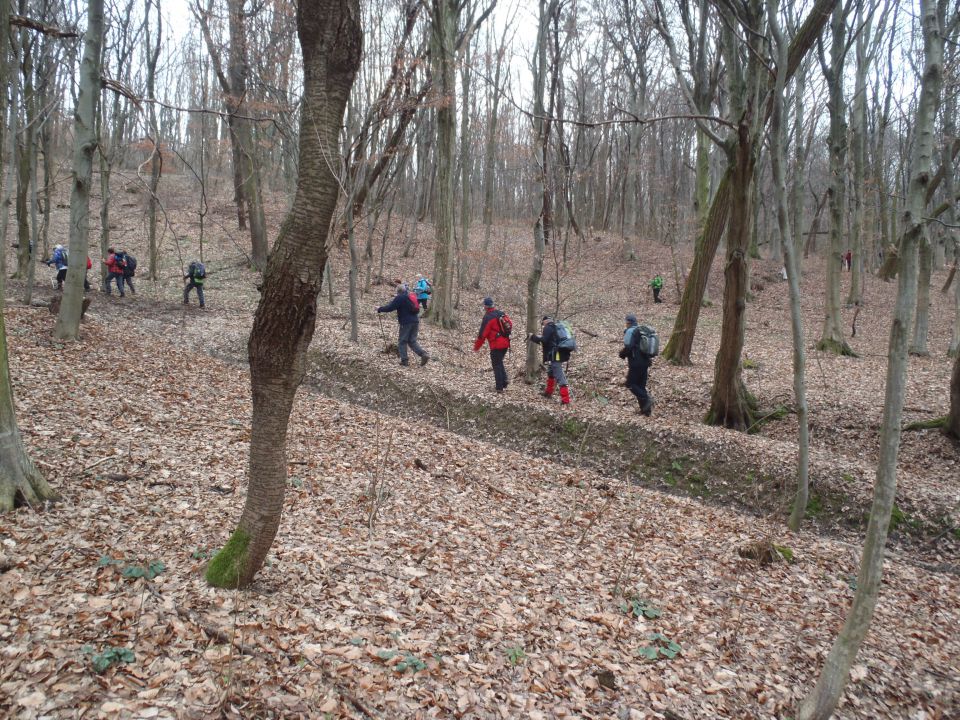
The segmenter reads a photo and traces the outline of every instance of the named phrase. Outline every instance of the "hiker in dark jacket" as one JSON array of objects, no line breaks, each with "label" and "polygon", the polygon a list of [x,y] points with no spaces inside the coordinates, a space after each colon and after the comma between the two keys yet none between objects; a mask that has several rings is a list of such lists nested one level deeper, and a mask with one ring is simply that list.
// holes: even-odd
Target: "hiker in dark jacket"
[{"label": "hiker in dark jacket", "polygon": [[638,351],[636,334],[640,332],[635,314],[628,314],[625,318],[626,326],[623,339],[624,346],[619,353],[619,358],[628,360],[628,371],[626,379],[626,384],[638,401],[641,414],[651,416],[653,401],[647,392],[646,385],[652,358]]},{"label": "hiker in dark jacket", "polygon": [[200,261],[193,261],[189,264],[187,274],[184,275],[184,279],[188,281],[184,287],[183,296],[183,305],[189,305],[189,294],[191,289],[195,289],[198,299],[200,308],[205,308],[204,284],[206,276],[205,266]]},{"label": "hiker in dark jacket", "polygon": [[562,405],[570,404],[570,397],[567,380],[563,368],[563,363],[569,362],[570,350],[556,347],[559,339],[555,322],[551,316],[544,316],[541,321],[541,336],[531,335],[529,341],[542,345],[543,357],[543,362],[548,365],[548,379],[543,395],[548,398],[552,397],[556,385],[558,385]]},{"label": "hiker in dark jacket", "polygon": [[505,357],[510,347],[510,339],[502,333],[499,319],[505,314],[494,306],[494,301],[490,296],[483,299],[484,314],[477,337],[474,344],[473,351],[478,352],[485,342],[489,345],[491,362],[494,374],[496,392],[502,393],[509,384],[504,362]]},{"label": "hiker in dark jacket", "polygon": [[397,285],[396,295],[390,303],[376,308],[377,313],[396,312],[399,325],[398,348],[401,366],[408,366],[407,346],[420,357],[420,365],[424,367],[430,359],[429,354],[418,344],[417,339],[419,328],[419,304],[410,294],[406,284],[401,283]]}]

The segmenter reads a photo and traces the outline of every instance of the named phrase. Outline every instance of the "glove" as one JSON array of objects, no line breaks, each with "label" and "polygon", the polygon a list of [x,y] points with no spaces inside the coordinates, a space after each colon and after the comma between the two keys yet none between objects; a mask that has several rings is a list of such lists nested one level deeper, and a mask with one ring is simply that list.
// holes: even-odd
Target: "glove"
[{"label": "glove", "polygon": [[622,359],[626,359],[628,356],[628,352],[626,348],[622,348],[619,352],[619,357]]}]

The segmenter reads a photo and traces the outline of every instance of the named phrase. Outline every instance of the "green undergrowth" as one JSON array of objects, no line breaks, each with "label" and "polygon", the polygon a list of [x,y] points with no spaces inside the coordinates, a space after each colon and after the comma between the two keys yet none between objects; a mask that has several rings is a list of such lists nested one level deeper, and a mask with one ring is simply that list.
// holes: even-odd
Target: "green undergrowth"
[{"label": "green undergrowth", "polygon": [[207,582],[214,587],[232,589],[238,587],[240,579],[242,566],[246,558],[250,540],[250,535],[238,527],[224,546],[213,558],[207,568],[205,575]]}]

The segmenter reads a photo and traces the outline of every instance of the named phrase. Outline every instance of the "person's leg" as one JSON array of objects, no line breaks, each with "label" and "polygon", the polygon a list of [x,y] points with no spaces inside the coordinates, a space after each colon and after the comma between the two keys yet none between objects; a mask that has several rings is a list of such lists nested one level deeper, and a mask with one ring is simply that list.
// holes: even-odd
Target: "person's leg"
[{"label": "person's leg", "polygon": [[132,280],[132,276],[124,275],[123,280],[128,286],[132,294],[136,294],[136,292]]},{"label": "person's leg", "polygon": [[125,296],[122,273],[110,273],[108,280],[112,279],[115,283],[121,297]]},{"label": "person's leg", "polygon": [[551,373],[556,379],[558,386],[562,404],[570,404],[570,398],[567,380],[563,368],[563,362],[556,360],[551,362]]},{"label": "person's leg", "polygon": [[185,285],[183,293],[183,304],[189,304],[189,294],[190,290],[193,286],[192,280]]},{"label": "person's leg", "polygon": [[632,364],[628,366],[628,371],[626,380],[626,384],[628,388],[635,397],[642,409],[645,399],[645,390],[641,382],[640,371],[638,366]]},{"label": "person's leg", "polygon": [[200,285],[196,285],[196,289],[199,302],[199,307],[204,309],[205,305],[204,289],[202,284]]},{"label": "person's leg", "polygon": [[398,351],[400,358],[400,365],[408,365],[408,356],[407,347],[409,338],[410,330],[413,326],[412,324],[399,326],[398,343]]},{"label": "person's leg", "polygon": [[495,350],[491,349],[490,354],[492,367],[494,372],[495,386],[497,391],[501,391],[505,389],[508,383],[504,362],[504,358],[506,354],[506,349]]},{"label": "person's leg", "polygon": [[67,269],[63,268],[63,269],[59,270],[56,277],[57,287],[58,290],[62,290],[63,283],[66,277]]},{"label": "person's leg", "polygon": [[[418,343],[419,322],[415,322],[410,325],[410,330],[408,336],[408,344],[411,350],[419,356],[422,361],[429,358],[428,354]],[[425,362],[420,363],[425,365]]]},{"label": "person's leg", "polygon": [[85,292],[89,292],[91,290],[91,286],[89,282],[88,276],[85,272],[84,283],[84,290]]}]

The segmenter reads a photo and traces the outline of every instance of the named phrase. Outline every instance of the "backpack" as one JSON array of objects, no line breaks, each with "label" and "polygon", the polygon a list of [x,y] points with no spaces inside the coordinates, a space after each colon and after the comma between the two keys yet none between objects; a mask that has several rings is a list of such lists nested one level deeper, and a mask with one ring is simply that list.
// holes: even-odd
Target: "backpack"
[{"label": "backpack", "polygon": [[188,277],[195,280],[203,280],[206,276],[205,267],[202,262],[192,261],[188,269]]},{"label": "backpack", "polygon": [[124,270],[124,276],[129,277],[134,277],[137,266],[137,261],[135,257],[128,253],[125,256],[126,264]]},{"label": "backpack", "polygon": [[122,252],[116,252],[114,255],[114,262],[116,266],[122,269],[126,268],[127,262],[126,254]]},{"label": "backpack", "polygon": [[649,326],[640,324],[634,332],[632,340],[632,350],[637,354],[651,358],[657,356],[659,353],[660,340],[656,330]]},{"label": "backpack", "polygon": [[498,332],[496,336],[510,338],[512,331],[513,325],[512,321],[506,313],[500,311],[496,319],[498,326]]},{"label": "backpack", "polygon": [[557,350],[576,351],[577,347],[572,329],[566,321],[559,321],[555,323],[556,342],[555,346]]},{"label": "backpack", "polygon": [[420,307],[419,300],[417,297],[416,293],[411,291],[407,293],[408,300],[411,304],[412,308],[415,313],[419,313]]}]

